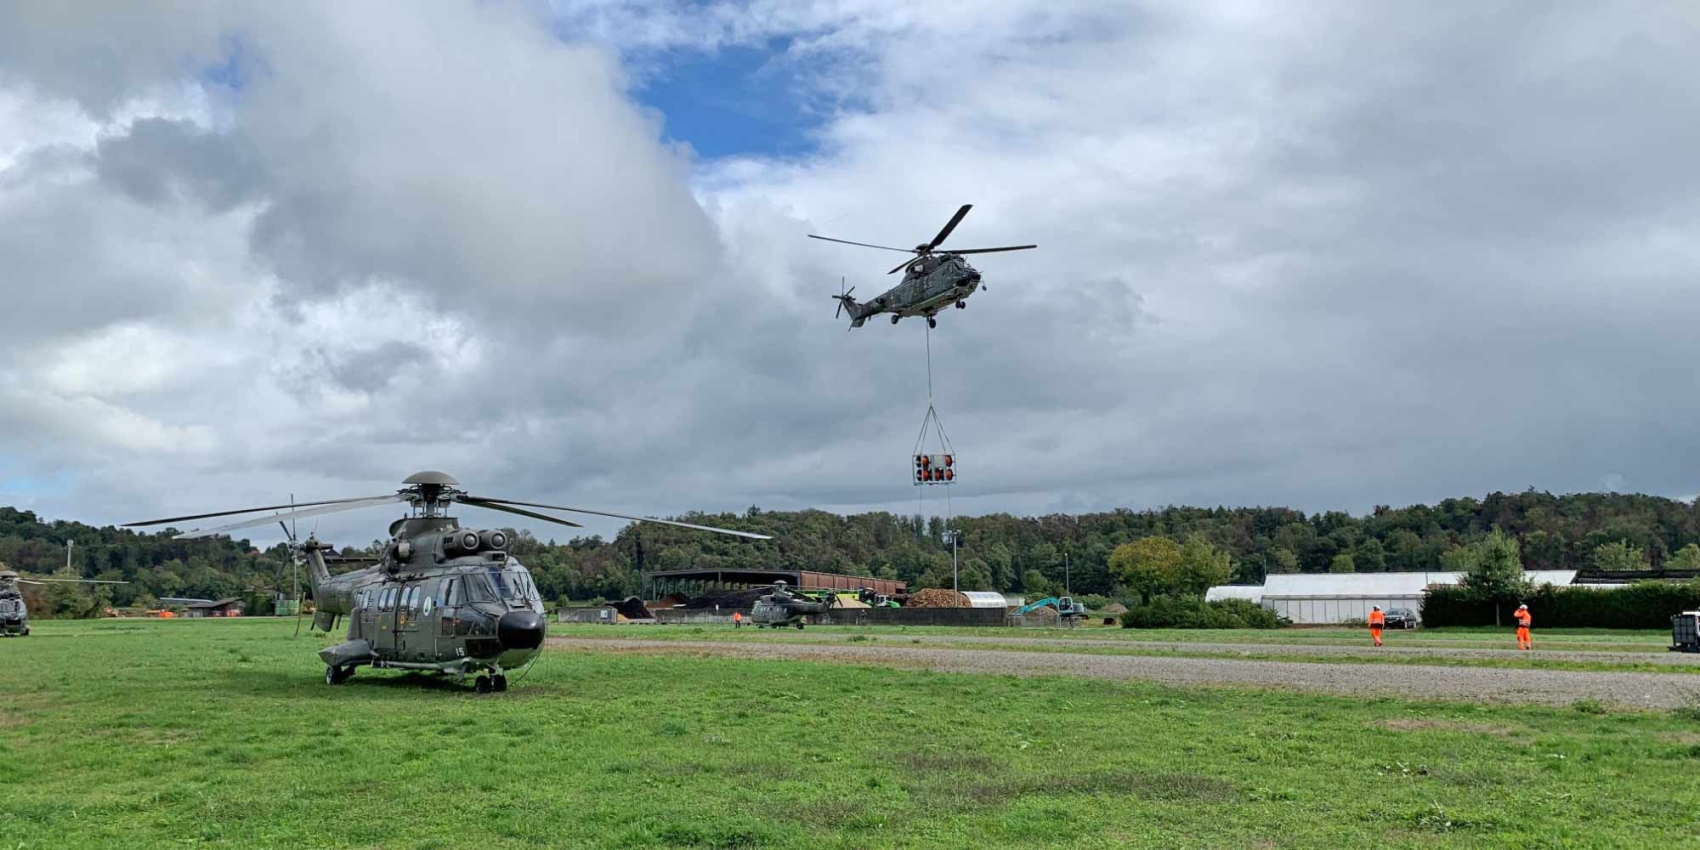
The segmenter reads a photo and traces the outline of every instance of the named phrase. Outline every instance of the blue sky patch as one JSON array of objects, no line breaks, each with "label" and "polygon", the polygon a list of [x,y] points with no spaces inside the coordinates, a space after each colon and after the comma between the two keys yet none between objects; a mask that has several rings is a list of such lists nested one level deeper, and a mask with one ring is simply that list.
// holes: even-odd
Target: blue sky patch
[{"label": "blue sky patch", "polygon": [[759,47],[729,46],[711,52],[675,51],[653,57],[654,69],[635,93],[640,102],[661,112],[665,118],[664,135],[669,140],[689,143],[701,158],[709,159],[734,155],[795,156],[813,149],[812,131],[821,124],[821,116],[807,108],[800,88],[786,61],[789,39],[774,39]]}]

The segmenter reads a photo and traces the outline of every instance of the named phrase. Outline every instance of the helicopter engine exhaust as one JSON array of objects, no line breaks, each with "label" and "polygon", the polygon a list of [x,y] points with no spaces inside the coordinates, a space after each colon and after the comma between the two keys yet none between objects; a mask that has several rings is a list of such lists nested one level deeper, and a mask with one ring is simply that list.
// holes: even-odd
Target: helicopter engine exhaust
[{"label": "helicopter engine exhaust", "polygon": [[479,533],[470,529],[443,536],[443,551],[446,556],[451,557],[474,554],[479,551],[481,542]]}]

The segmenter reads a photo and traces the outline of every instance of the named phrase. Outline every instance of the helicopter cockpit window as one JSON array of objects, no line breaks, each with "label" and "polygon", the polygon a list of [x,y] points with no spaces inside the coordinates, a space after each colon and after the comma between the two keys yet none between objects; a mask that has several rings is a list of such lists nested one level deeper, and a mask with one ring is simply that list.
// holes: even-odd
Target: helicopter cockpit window
[{"label": "helicopter cockpit window", "polygon": [[463,603],[461,591],[461,584],[459,579],[452,577],[445,580],[443,587],[441,604],[445,607],[457,607]]},{"label": "helicopter cockpit window", "polygon": [[465,598],[467,602],[475,603],[482,602],[496,602],[500,599],[494,586],[486,575],[469,574],[463,576]]},{"label": "helicopter cockpit window", "polygon": [[503,600],[532,607],[540,601],[540,596],[528,571],[516,561],[511,561],[505,569],[490,568],[487,572],[488,577]]},{"label": "helicopter cockpit window", "polygon": [[17,601],[9,598],[0,598],[0,613],[8,614],[15,613],[18,609],[18,605]]}]

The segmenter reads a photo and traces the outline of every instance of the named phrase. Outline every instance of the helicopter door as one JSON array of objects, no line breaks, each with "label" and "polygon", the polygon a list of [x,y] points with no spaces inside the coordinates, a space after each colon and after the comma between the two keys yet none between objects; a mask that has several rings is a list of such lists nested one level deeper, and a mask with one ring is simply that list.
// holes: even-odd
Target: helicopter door
[{"label": "helicopter door", "polygon": [[393,635],[395,627],[395,608],[399,591],[397,587],[389,586],[382,589],[379,601],[377,617],[377,631],[368,638],[376,650],[386,654],[393,648],[394,642]]},{"label": "helicopter door", "polygon": [[402,589],[396,606],[394,638],[396,650],[400,658],[409,659],[418,649],[418,642],[421,587],[415,583]]},{"label": "helicopter door", "polygon": [[368,612],[367,594],[365,590],[356,590],[353,594],[353,609],[349,615],[350,625],[349,640],[362,639],[366,637],[368,624],[367,620]]},{"label": "helicopter door", "polygon": [[458,610],[465,600],[462,579],[452,576],[443,579],[439,585],[438,604],[436,612],[437,630],[437,654],[439,658],[446,657],[456,654],[458,642],[456,637]]},{"label": "helicopter door", "polygon": [[356,613],[354,620],[358,625],[359,633],[357,637],[371,641],[379,634],[377,623],[378,612],[381,590],[377,588],[369,588],[359,591],[357,597],[359,609]]}]

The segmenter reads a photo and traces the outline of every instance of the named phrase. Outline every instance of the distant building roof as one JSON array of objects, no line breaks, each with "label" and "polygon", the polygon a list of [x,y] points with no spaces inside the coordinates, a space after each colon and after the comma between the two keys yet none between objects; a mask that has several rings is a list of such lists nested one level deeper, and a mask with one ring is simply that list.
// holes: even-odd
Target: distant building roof
[{"label": "distant building roof", "polygon": [[[1262,590],[1263,597],[1320,596],[1365,597],[1418,596],[1430,585],[1456,585],[1465,573],[1436,571],[1422,572],[1287,574],[1268,575]],[[1534,585],[1570,585],[1577,571],[1557,570],[1553,571],[1525,571],[1524,576]]]},{"label": "distant building roof", "polygon": [[240,603],[240,598],[232,597],[213,601],[202,600],[188,603],[185,607],[195,609],[224,607],[236,603]]}]

